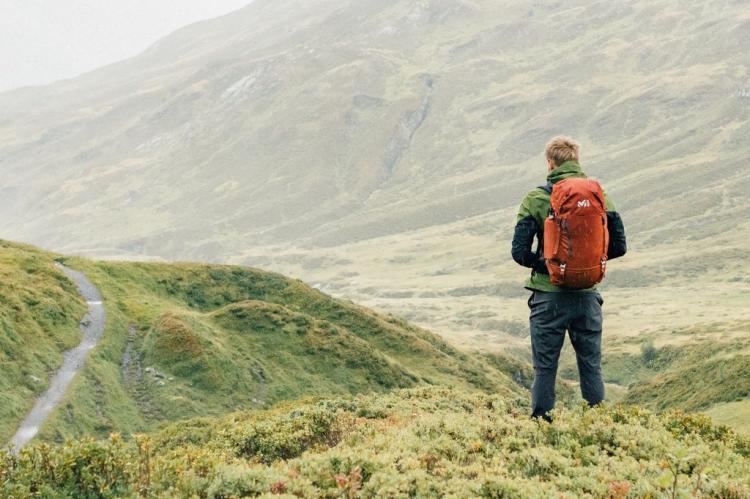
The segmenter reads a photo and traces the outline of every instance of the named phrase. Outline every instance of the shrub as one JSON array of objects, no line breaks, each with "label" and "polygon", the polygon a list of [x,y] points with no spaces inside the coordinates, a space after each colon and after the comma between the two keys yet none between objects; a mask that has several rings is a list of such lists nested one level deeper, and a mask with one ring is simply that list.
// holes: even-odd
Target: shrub
[{"label": "shrub", "polygon": [[641,345],[641,359],[645,365],[649,366],[656,360],[658,355],[658,351],[651,340]]},{"label": "shrub", "polygon": [[[118,496],[223,498],[265,495],[317,498],[474,496],[490,498],[541,497],[748,497],[750,493],[750,461],[746,456],[747,442],[727,428],[713,426],[707,418],[677,413],[658,415],[634,406],[557,409],[552,423],[533,421],[517,402],[502,397],[437,388],[417,388],[389,394],[290,404],[272,411],[240,413],[225,418],[184,425],[187,432],[205,431],[206,439],[182,438],[178,424],[152,437],[140,436],[128,443],[116,436],[104,442],[84,440],[59,446],[35,445],[15,457],[5,454],[0,457],[0,497],[111,497]],[[367,419],[361,413],[385,414],[383,418]]]}]

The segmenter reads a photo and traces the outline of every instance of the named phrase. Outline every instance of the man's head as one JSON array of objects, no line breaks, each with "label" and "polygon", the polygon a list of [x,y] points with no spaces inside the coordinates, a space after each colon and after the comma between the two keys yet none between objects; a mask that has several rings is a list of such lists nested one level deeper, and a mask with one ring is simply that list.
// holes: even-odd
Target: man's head
[{"label": "man's head", "polygon": [[579,158],[580,144],[575,141],[571,138],[566,136],[556,136],[550,140],[546,146],[545,153],[549,171],[551,171],[565,162],[572,160],[578,162]]}]

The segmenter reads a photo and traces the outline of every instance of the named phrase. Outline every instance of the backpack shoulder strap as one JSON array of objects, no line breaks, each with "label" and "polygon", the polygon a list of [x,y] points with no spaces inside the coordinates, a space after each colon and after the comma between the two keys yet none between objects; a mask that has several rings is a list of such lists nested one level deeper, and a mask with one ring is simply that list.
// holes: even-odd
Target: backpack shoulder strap
[{"label": "backpack shoulder strap", "polygon": [[[544,191],[552,197],[553,185],[550,181],[546,184],[541,186],[538,186],[538,188]],[[540,248],[541,246],[541,241],[543,241],[542,229],[540,226],[539,238],[540,244]],[[553,212],[551,205],[550,205],[548,209],[548,216],[551,216]]]}]

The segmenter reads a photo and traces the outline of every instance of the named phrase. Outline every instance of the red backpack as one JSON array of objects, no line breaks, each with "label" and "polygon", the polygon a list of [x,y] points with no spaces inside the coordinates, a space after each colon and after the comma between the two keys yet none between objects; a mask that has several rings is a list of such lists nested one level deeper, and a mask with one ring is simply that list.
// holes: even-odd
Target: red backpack
[{"label": "red backpack", "polygon": [[544,256],[551,283],[561,288],[580,289],[589,288],[602,281],[605,275],[609,237],[604,194],[601,186],[596,180],[585,178],[569,178],[560,181],[544,190],[551,190],[549,215],[544,224]]}]

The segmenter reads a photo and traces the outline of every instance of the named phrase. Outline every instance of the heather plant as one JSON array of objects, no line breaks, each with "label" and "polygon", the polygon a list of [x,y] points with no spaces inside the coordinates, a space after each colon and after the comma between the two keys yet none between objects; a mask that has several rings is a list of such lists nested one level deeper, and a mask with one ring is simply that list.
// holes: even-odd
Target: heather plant
[{"label": "heather plant", "polygon": [[750,497],[749,441],[726,427],[714,426],[707,417],[674,412],[658,415],[636,406],[573,407],[557,409],[552,424],[529,419],[526,399],[438,388],[413,388],[392,393],[286,403],[273,410],[236,413],[219,419],[205,418],[171,425],[158,432],[125,440],[116,435],[104,441],[82,440],[55,446],[40,444],[24,449],[17,457],[5,453],[0,460],[0,495],[10,497],[194,497],[217,498],[265,496],[350,498],[357,497],[666,497]]}]

